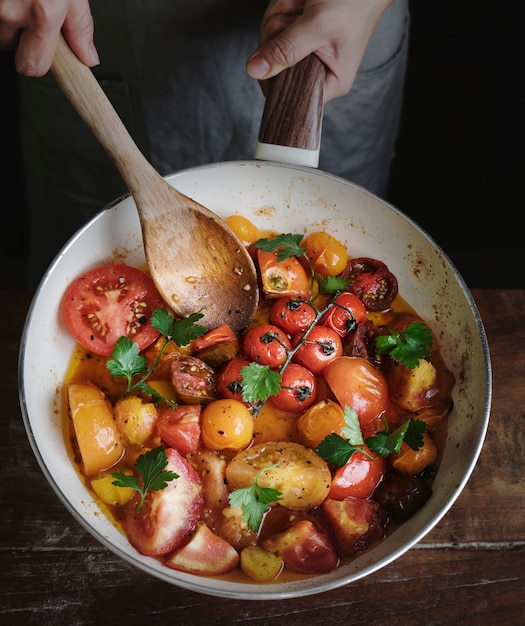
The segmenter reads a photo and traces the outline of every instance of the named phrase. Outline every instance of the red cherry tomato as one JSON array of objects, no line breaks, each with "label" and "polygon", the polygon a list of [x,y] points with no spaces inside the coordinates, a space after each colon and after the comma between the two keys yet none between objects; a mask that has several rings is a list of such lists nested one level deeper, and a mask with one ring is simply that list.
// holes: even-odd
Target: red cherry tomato
[{"label": "red cherry tomato", "polygon": [[155,309],[166,307],[151,277],[139,269],[121,264],[109,264],[91,270],[73,281],[66,291],[63,302],[63,309],[67,326],[74,337],[85,349],[102,356],[110,356],[118,339],[123,336],[131,338],[143,350],[157,339],[160,333],[152,327],[149,321]]},{"label": "red cherry tomato", "polygon": [[334,301],[333,305],[322,316],[319,323],[333,329],[342,337],[346,336],[349,332],[355,329],[357,325],[366,319],[366,307],[358,297],[352,293],[346,292],[342,292]]},{"label": "red cherry tomato", "polygon": [[278,251],[264,251],[258,248],[257,253],[257,261],[261,277],[262,285],[264,291],[269,298],[277,298],[285,296],[290,297],[299,297],[304,299],[308,298],[310,290],[310,279],[303,267],[296,257],[291,257],[283,261],[277,261]]},{"label": "red cherry tomato", "polygon": [[301,412],[309,408],[315,403],[317,395],[317,383],[315,377],[309,370],[298,364],[290,363],[283,371],[280,385],[281,389],[277,395],[271,397],[271,401],[279,408],[284,411],[297,412]]},{"label": "red cherry tomato", "polygon": [[218,396],[221,398],[235,399],[243,402],[242,391],[242,378],[241,371],[243,367],[251,365],[248,360],[235,358],[226,363],[219,371],[217,375],[216,387]]},{"label": "red cherry tomato", "polygon": [[160,410],[156,425],[157,432],[162,440],[167,446],[175,449],[184,456],[194,452],[199,448],[201,431],[200,423],[201,405],[180,405],[176,408],[166,407]]},{"label": "red cherry tomato", "polygon": [[[343,349],[341,339],[338,333],[327,326],[317,325],[309,331],[303,344],[299,347],[292,360],[309,370],[315,375],[322,375],[327,364],[343,354]],[[300,333],[293,338],[293,346],[296,346],[299,341],[303,340],[304,333]]]},{"label": "red cherry tomato", "polygon": [[251,361],[254,361],[262,365],[267,365],[272,369],[277,369],[283,364],[286,359],[291,346],[290,341],[283,331],[276,326],[269,324],[257,324],[249,329],[244,336],[243,345],[244,356]]},{"label": "red cherry tomato", "polygon": [[[335,471],[328,497],[338,500],[342,500],[350,496],[363,499],[370,497],[374,490],[381,480],[386,470],[386,461],[384,457],[380,457],[375,460],[370,459],[367,455],[360,451],[355,451],[346,464]],[[374,456],[368,448],[367,449],[368,453]]]},{"label": "red cherry tomato", "polygon": [[272,306],[270,310],[270,322],[282,329],[286,333],[292,336],[307,329],[311,325],[315,319],[316,313],[313,307],[307,302],[299,298],[291,298],[285,297],[277,300]]},{"label": "red cherry tomato", "polygon": [[363,257],[351,259],[341,274],[342,277],[349,279],[351,283],[348,290],[358,296],[363,302],[368,310],[379,311],[387,309],[398,294],[398,283],[396,277],[389,271],[387,266],[383,262],[373,259]]},{"label": "red cherry tomato", "polygon": [[326,366],[323,373],[325,379],[331,390],[342,407],[346,405],[355,410],[362,430],[369,428],[375,423],[387,407],[389,400],[389,392],[387,380],[383,373],[364,358],[358,357],[340,356]]}]

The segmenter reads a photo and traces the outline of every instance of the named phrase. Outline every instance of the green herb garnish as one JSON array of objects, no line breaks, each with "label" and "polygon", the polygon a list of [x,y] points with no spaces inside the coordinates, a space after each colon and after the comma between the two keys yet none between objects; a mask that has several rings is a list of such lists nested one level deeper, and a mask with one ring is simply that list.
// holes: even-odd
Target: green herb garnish
[{"label": "green herb garnish", "polygon": [[140,493],[141,497],[136,507],[137,512],[141,508],[143,504],[148,491],[157,491],[162,490],[167,487],[167,483],[179,477],[179,475],[169,470],[165,470],[168,463],[167,455],[163,446],[159,446],[138,457],[134,466],[142,481],[140,482],[136,475],[130,475],[118,472],[111,472],[112,476],[115,480],[111,483],[116,486],[134,489]]},{"label": "green herb garnish", "polygon": [[432,334],[430,328],[423,322],[412,322],[404,332],[397,332],[388,328],[390,335],[381,335],[376,338],[375,345],[377,354],[388,354],[395,360],[403,364],[412,370],[418,365],[420,360],[426,358],[430,353],[429,349],[432,344]]}]

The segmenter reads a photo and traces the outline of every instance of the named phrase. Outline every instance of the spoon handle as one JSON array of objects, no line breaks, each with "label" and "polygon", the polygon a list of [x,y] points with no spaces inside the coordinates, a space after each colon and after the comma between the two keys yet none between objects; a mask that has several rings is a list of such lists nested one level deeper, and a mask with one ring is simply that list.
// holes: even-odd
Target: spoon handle
[{"label": "spoon handle", "polygon": [[295,65],[285,70],[270,80],[255,153],[255,159],[271,160],[314,167],[318,166],[322,122],[324,87],[326,68],[316,55],[312,54]]},{"label": "spoon handle", "polygon": [[51,68],[52,73],[56,81],[71,103],[109,155],[133,195],[140,192],[151,178],[159,176],[137,147],[120,118],[90,69],[79,60],[69,47],[62,35],[60,35]]}]

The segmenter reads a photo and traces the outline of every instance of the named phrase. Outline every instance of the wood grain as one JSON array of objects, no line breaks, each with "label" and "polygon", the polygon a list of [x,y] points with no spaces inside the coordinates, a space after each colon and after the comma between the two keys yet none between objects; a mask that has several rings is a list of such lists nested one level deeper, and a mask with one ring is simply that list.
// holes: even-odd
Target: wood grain
[{"label": "wood grain", "polygon": [[248,602],[199,595],[158,581],[129,566],[99,544],[70,515],[48,485],[29,446],[21,418],[17,390],[17,362],[20,336],[31,293],[3,291],[4,331],[0,337],[0,391],[2,399],[2,416],[0,421],[1,497],[2,507],[0,541],[0,613],[4,623],[29,625],[134,624],[165,624],[172,621],[180,626],[206,624],[285,624],[289,626],[313,624],[432,626],[453,624],[515,626],[522,623],[525,609],[525,526],[524,447],[525,377],[525,290],[476,290],[472,291],[485,324],[492,358],[494,385],[492,414],[487,437],[477,467],[460,497],[438,526],[410,551],[386,567],[358,582],[320,595],[279,602]]}]

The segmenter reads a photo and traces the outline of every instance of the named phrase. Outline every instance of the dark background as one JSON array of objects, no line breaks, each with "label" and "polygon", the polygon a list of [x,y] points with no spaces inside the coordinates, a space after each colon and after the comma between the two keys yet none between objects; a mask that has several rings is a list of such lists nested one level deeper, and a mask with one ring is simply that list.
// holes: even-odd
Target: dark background
[{"label": "dark background", "polygon": [[[523,95],[524,25],[522,3],[518,0],[419,0],[412,2],[411,43],[404,112],[388,200],[420,224],[446,251],[470,287],[525,287],[523,253],[525,249],[521,214],[525,206],[521,191],[525,177],[525,99]],[[3,160],[0,181],[2,188],[2,219],[0,253],[4,289],[23,287],[23,272],[25,255],[23,183],[20,171],[17,141],[17,95],[12,53],[2,52],[0,56],[0,74],[2,117],[1,150]]]}]

